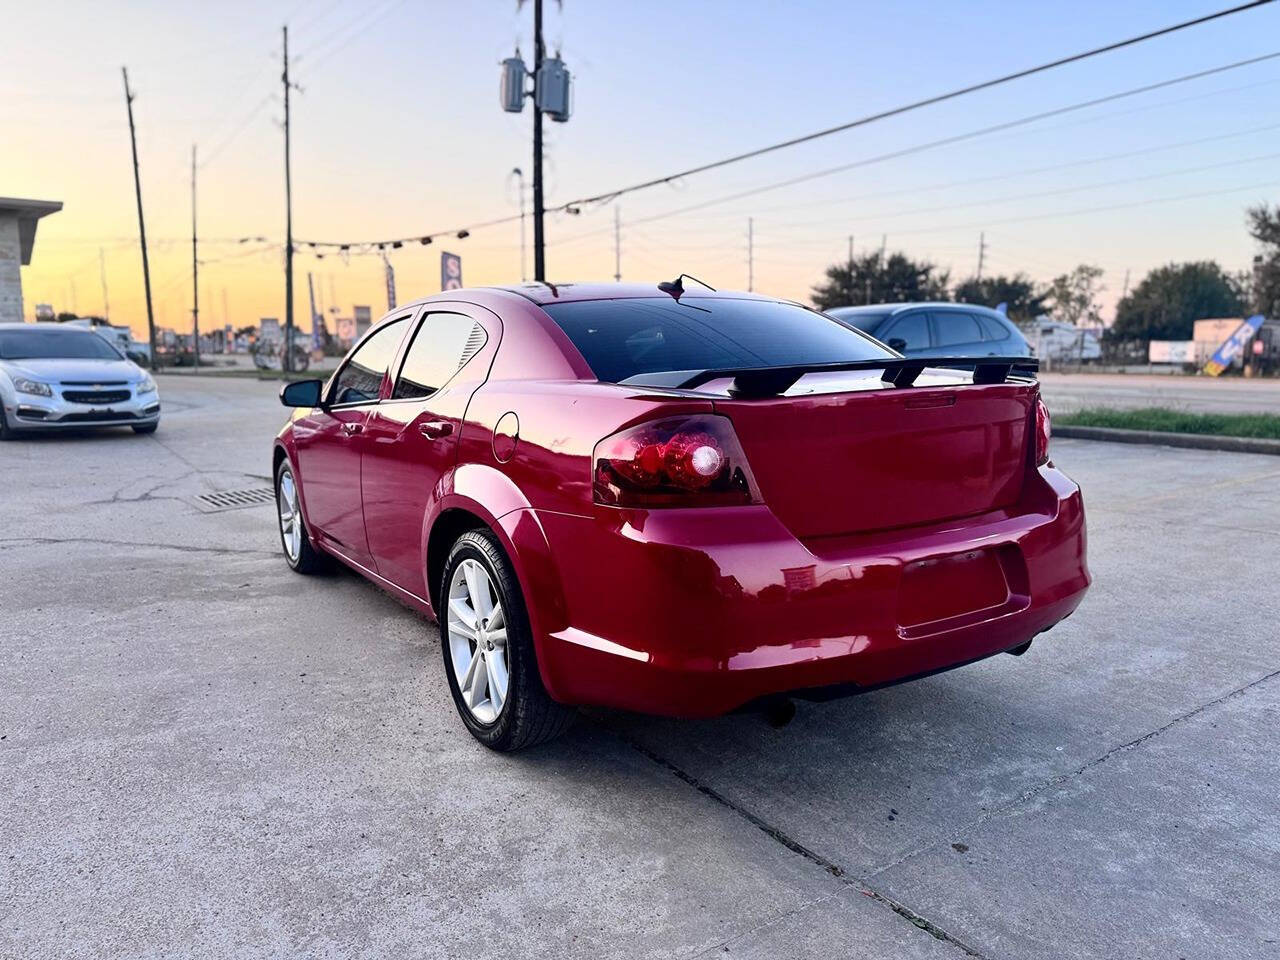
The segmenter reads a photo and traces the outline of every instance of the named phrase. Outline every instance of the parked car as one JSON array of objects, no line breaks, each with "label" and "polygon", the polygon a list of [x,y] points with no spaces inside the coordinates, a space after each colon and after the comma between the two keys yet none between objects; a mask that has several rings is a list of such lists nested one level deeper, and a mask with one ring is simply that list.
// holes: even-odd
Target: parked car
[{"label": "parked car", "polygon": [[0,323],[0,438],[12,439],[18,432],[129,426],[138,434],[156,431],[160,417],[160,401],[155,380],[100,335],[82,328],[67,325]]},{"label": "parked car", "polygon": [[977,305],[952,303],[912,303],[833,308],[825,312],[831,316],[870,335],[907,357],[960,357],[1007,356],[1031,357],[1033,353],[1025,337],[1003,312]]},{"label": "parked car", "polygon": [[273,462],[283,554],[294,571],[311,574],[335,557],[440,623],[445,676],[465,727],[488,747],[511,751],[564,730],[576,705],[591,704],[676,716],[714,715],[786,696],[823,698],[909,679],[1003,652],[1017,653],[1076,608],[1089,584],[1081,492],[1049,459],[1049,420],[1035,380],[1010,374],[1010,363],[977,361],[975,373],[938,369],[894,354],[872,338],[805,307],[752,294],[685,291],[677,284],[544,285],[450,291],[395,309],[356,344],[329,379],[295,381],[280,390],[293,415],[274,441]]}]

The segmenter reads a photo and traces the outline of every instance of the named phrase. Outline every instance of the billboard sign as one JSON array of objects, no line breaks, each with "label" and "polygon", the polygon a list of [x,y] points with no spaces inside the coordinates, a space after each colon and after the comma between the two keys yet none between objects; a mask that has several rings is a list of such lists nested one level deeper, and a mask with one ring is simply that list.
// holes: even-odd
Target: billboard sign
[{"label": "billboard sign", "polygon": [[441,291],[460,289],[463,287],[461,261],[460,255],[447,252],[441,252]]},{"label": "billboard sign", "polygon": [[1192,364],[1196,363],[1196,346],[1194,340],[1176,341],[1151,340],[1149,344],[1149,363]]},{"label": "billboard sign", "polygon": [[1218,348],[1204,368],[1204,372],[1212,376],[1218,376],[1231,366],[1233,362],[1242,356],[1248,343],[1257,333],[1265,320],[1261,314],[1245,319],[1239,326]]}]

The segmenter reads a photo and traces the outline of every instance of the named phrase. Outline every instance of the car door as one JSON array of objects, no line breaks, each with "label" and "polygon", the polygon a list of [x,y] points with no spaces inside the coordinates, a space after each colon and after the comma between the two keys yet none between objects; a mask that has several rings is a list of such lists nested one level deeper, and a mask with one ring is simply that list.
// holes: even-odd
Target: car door
[{"label": "car door", "polygon": [[924,311],[911,311],[892,317],[882,324],[876,335],[877,339],[906,356],[917,356],[928,352],[931,346],[928,316]]},{"label": "car door", "polygon": [[966,311],[954,310],[934,310],[932,314],[933,328],[934,356],[958,356],[962,357],[983,356],[990,354],[989,345],[984,340],[981,328],[974,316]]},{"label": "car door", "polygon": [[420,598],[426,599],[424,532],[425,515],[438,483],[456,461],[458,441],[470,396],[487,376],[490,334],[497,331],[496,320],[479,309],[462,304],[429,305],[419,319],[412,336],[401,355],[388,398],[371,411],[365,431],[361,483],[366,531],[370,550],[379,575]]},{"label": "car door", "polygon": [[364,444],[364,432],[369,415],[381,399],[390,367],[409,324],[407,314],[377,327],[349,354],[329,383],[322,404],[295,420],[293,426],[300,484],[309,522],[314,532],[349,559],[367,567],[370,562],[360,491],[361,452]]}]

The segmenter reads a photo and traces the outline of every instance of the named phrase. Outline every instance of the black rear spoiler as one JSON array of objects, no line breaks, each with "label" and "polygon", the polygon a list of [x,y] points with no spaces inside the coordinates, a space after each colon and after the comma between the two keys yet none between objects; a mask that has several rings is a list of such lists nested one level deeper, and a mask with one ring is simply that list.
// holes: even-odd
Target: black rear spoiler
[{"label": "black rear spoiler", "polygon": [[1038,359],[1025,357],[942,358],[895,358],[771,367],[709,369],[693,371],[674,371],[655,374],[642,374],[623,380],[622,384],[659,386],[691,390],[715,380],[732,378],[729,394],[736,397],[768,397],[782,394],[806,374],[832,372],[883,369],[882,381],[899,388],[911,387],[926,367],[959,368],[973,371],[973,384],[1003,384],[1014,371],[1034,373],[1038,370]]}]

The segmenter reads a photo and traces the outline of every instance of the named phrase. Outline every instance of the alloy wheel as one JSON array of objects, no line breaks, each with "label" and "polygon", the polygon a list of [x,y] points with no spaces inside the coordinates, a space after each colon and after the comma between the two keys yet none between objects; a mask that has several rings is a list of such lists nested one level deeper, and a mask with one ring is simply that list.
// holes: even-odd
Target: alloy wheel
[{"label": "alloy wheel", "polygon": [[506,617],[497,590],[486,568],[478,561],[469,557],[461,560],[454,571],[449,587],[447,614],[448,638],[452,667],[463,702],[470,714],[480,723],[490,724],[496,721],[507,699],[510,680]]},{"label": "alloy wheel", "polygon": [[298,563],[302,544],[302,522],[296,485],[290,470],[286,470],[281,474],[277,494],[278,513],[283,545],[290,563]]}]

